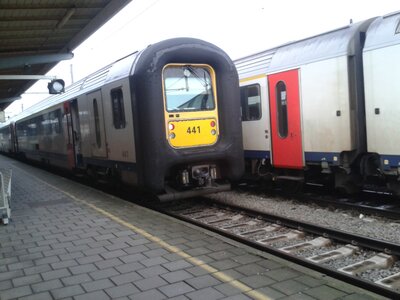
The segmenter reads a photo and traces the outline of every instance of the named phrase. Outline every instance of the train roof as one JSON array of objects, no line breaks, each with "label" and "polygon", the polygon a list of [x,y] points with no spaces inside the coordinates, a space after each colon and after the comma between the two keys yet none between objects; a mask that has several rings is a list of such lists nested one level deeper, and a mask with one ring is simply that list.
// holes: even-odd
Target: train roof
[{"label": "train roof", "polygon": [[366,31],[368,27],[375,18],[372,18],[343,27],[318,35],[301,40],[292,42],[264,51],[236,60],[235,62],[240,78],[244,78],[262,74],[270,73],[275,71],[289,68],[312,62],[344,55],[354,55],[359,43],[359,39],[357,39],[359,32]]},{"label": "train roof", "polygon": [[[68,100],[71,100],[88,91],[98,88],[109,82],[115,81],[121,78],[127,77],[130,73],[135,60],[139,52],[135,52],[110,64],[67,87],[65,93],[51,96],[46,98],[43,100],[28,108],[16,116],[10,119],[9,121],[14,122],[22,119],[48,108]],[[10,122],[6,122],[4,125],[8,124]]]},{"label": "train roof", "polygon": [[378,48],[386,47],[400,43],[400,11],[399,11],[380,17],[376,18],[369,28],[367,37],[364,48],[364,51],[369,51]]},{"label": "train roof", "polygon": [[[206,54],[214,59],[217,52],[229,63],[233,71],[235,68],[229,57],[226,53],[216,46],[207,42],[198,39],[190,38],[172,38],[150,45],[141,51],[133,53],[116,61],[86,77],[66,88],[65,93],[48,97],[42,101],[28,108],[21,113],[11,119],[7,122],[0,125],[0,128],[5,126],[11,122],[17,122],[66,101],[75,99],[79,96],[100,88],[104,85],[117,80],[142,72],[153,72],[155,67],[161,67],[158,65],[164,61],[159,59],[168,51],[179,52],[179,55],[186,57],[192,53],[197,48],[204,52],[205,47],[209,50]],[[165,57],[173,61],[173,57],[169,54],[165,54]],[[185,45],[185,48],[179,49],[179,45]]]}]

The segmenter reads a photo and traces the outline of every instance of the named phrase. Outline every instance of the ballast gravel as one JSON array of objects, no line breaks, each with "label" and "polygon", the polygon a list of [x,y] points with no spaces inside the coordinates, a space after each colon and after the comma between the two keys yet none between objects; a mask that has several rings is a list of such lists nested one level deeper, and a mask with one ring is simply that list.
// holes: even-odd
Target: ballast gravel
[{"label": "ballast gravel", "polygon": [[318,255],[329,252],[335,250],[336,250],[342,246],[340,245],[333,245],[331,246],[327,246],[319,248],[310,248],[297,251],[293,253],[293,254],[307,258],[307,257],[311,257],[317,255]]},{"label": "ballast gravel", "polygon": [[329,261],[324,263],[324,265],[336,270],[353,264],[361,262],[370,258],[374,256],[376,253],[372,251],[364,250],[362,250],[357,253],[357,255],[353,255],[344,257],[334,260]]},{"label": "ballast gravel", "polygon": [[243,207],[302,221],[333,229],[340,230],[351,233],[356,233],[374,239],[400,244],[400,220],[392,220],[377,216],[368,215],[366,216],[356,211],[346,211],[338,209],[322,208],[312,203],[306,203],[291,199],[286,199],[282,197],[273,197],[261,195],[254,195],[243,192],[230,191],[218,193],[210,196],[212,199],[224,204],[232,204]]},{"label": "ballast gravel", "polygon": [[400,272],[400,262],[396,262],[391,269],[378,269],[368,270],[358,275],[364,279],[369,280],[370,280],[372,277],[374,281],[380,280],[387,277]]}]

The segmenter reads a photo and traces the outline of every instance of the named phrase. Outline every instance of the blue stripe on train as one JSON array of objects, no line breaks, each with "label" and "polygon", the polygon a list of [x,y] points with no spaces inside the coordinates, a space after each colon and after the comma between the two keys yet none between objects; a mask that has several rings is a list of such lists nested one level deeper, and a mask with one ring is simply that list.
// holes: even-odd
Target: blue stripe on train
[{"label": "blue stripe on train", "polygon": [[264,159],[262,158],[269,159],[270,157],[270,151],[265,151],[249,150],[245,150],[244,153],[245,158],[255,158]]},{"label": "blue stripe on train", "polygon": [[[309,162],[318,162],[325,161],[331,164],[335,165],[339,165],[340,152],[305,152],[304,155],[306,163]],[[394,168],[400,167],[400,155],[380,155],[381,163],[384,169],[387,170]],[[245,150],[244,152],[245,158],[262,159],[270,159],[271,154],[270,151]]]},{"label": "blue stripe on train", "polygon": [[[323,161],[334,163],[339,160],[339,153],[321,152],[306,152],[304,153],[305,157],[305,160],[308,161],[318,162]],[[270,157],[270,151],[263,151],[249,150],[245,150],[244,152],[245,158],[265,158],[269,159]],[[333,158],[336,157],[336,159]]]},{"label": "blue stripe on train", "polygon": [[[306,162],[317,162],[326,161],[329,163],[334,164],[338,164],[339,160],[339,153],[323,152],[305,152],[304,154]],[[260,159],[270,159],[271,155],[270,151],[245,150],[244,152],[245,158]]]},{"label": "blue stripe on train", "polygon": [[308,162],[318,162],[325,161],[334,165],[339,164],[340,153],[332,152],[306,152],[304,153],[305,161]]},{"label": "blue stripe on train", "polygon": [[395,168],[400,167],[400,156],[398,155],[382,155],[380,156],[381,160],[381,165],[383,166],[384,170],[387,170],[391,168]]}]

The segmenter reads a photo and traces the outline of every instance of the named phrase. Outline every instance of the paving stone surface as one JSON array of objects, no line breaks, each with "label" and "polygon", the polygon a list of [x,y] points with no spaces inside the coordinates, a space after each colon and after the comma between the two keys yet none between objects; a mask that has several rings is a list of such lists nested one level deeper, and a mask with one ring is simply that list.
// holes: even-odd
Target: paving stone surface
[{"label": "paving stone surface", "polygon": [[248,291],[257,291],[260,299],[383,299],[378,296],[294,265],[199,229],[80,184],[0,155],[0,166],[13,168],[12,189],[12,218],[9,225],[0,225],[0,299],[71,299],[76,300],[105,299],[253,299]]}]

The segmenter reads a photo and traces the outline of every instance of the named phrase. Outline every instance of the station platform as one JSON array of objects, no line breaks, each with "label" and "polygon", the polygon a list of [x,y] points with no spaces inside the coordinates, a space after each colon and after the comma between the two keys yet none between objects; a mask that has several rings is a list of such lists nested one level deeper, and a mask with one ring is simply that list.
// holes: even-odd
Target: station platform
[{"label": "station platform", "polygon": [[0,300],[17,299],[72,299],[76,300],[89,299],[97,300],[108,299],[204,299],[208,300],[217,299],[305,299],[385,299],[369,292],[253,249],[210,232],[171,218],[61,177],[0,155],[0,168],[11,168],[13,173],[12,184],[11,217],[8,225],[0,225]]}]

